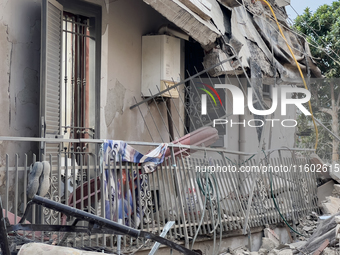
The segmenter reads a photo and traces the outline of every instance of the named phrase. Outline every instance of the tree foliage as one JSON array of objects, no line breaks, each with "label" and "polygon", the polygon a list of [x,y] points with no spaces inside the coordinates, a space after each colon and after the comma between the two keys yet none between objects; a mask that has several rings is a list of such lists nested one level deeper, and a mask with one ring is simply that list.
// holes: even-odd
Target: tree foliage
[{"label": "tree foliage", "polygon": [[[338,0],[329,5],[322,5],[313,13],[307,7],[302,15],[297,17],[294,22],[294,27],[299,31],[306,35],[306,39],[310,44],[311,53],[322,73],[327,78],[320,80],[312,80],[310,86],[312,97],[312,104],[315,117],[322,121],[329,129],[339,136],[339,121],[340,99],[340,60],[339,56],[340,52],[340,0]],[[328,159],[338,160],[339,142],[334,139],[330,134],[320,127],[319,130],[319,144],[317,152],[321,157]],[[312,143],[316,140],[314,131],[311,136],[299,137],[298,144],[302,147],[306,147],[313,148]],[[305,116],[300,115],[298,118],[299,123],[298,128],[300,133],[307,127],[311,126],[310,119],[305,118]]]}]

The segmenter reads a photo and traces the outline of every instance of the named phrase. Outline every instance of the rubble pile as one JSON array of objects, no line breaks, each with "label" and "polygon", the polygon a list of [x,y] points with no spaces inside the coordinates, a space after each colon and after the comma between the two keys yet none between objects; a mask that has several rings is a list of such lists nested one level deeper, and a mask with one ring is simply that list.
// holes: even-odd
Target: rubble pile
[{"label": "rubble pile", "polygon": [[[333,173],[330,171],[328,172],[317,173],[318,191],[318,205],[323,215],[321,216],[314,212],[307,216],[299,219],[295,231],[301,235],[295,235],[295,240],[289,244],[282,244],[275,232],[267,227],[264,231],[265,235],[262,240],[261,248],[257,252],[251,251],[244,247],[233,249],[229,248],[223,255],[291,255],[295,254],[302,255],[340,255],[340,172]],[[316,155],[312,155],[311,163],[316,164],[327,165]]]},{"label": "rubble pile", "polygon": [[312,214],[306,216],[305,218],[299,219],[299,224],[296,229],[298,233],[300,233],[304,236],[300,236],[296,237],[301,241],[304,241],[313,234],[315,230],[316,230],[319,223],[319,218],[317,214],[316,213],[312,213]]}]

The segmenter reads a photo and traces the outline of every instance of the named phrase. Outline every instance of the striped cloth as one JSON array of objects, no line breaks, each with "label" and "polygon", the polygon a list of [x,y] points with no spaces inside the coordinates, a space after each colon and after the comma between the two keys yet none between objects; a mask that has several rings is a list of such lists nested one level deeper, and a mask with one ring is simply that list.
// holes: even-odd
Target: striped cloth
[{"label": "striped cloth", "polygon": [[156,170],[157,165],[163,162],[168,145],[164,143],[161,144],[156,148],[148,153],[149,154],[144,155],[136,150],[131,146],[126,143],[127,142],[116,140],[105,140],[103,147],[104,157],[104,161],[106,165],[111,161],[116,160],[117,163],[121,154],[123,163],[124,162],[142,163],[142,166],[147,174]]}]

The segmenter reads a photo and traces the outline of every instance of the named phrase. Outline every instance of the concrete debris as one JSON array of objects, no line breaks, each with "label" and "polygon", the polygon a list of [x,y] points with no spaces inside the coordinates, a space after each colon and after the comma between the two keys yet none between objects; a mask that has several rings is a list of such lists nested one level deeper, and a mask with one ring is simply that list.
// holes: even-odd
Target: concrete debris
[{"label": "concrete debris", "polygon": [[314,230],[314,227],[309,226],[305,226],[304,228],[303,226],[303,230],[307,232],[311,232],[310,231]]},{"label": "concrete debris", "polygon": [[331,248],[327,247],[326,249],[325,247],[325,251],[324,249],[322,254],[325,255],[335,255],[339,254],[338,251],[339,251],[338,248]]},{"label": "concrete debris", "polygon": [[61,254],[68,255],[95,255],[104,254],[102,253],[88,251],[85,251],[73,248],[67,247],[57,246],[53,245],[49,245],[41,243],[27,243],[29,244],[24,244],[21,248],[18,254],[21,255],[29,254],[44,255],[44,254],[55,255]]},{"label": "concrete debris", "polygon": [[306,244],[298,249],[307,254],[313,254],[324,242],[327,238],[332,245],[335,241],[335,235],[337,223],[335,218],[340,215],[340,213],[337,213],[328,219],[321,221],[319,225],[311,237],[307,240]]},{"label": "concrete debris", "polygon": [[258,252],[259,255],[267,255],[269,251],[267,249],[261,248]]},{"label": "concrete debris", "polygon": [[300,241],[305,241],[306,239],[306,237],[308,237],[312,235],[314,231],[317,227],[319,223],[319,219],[317,215],[313,214],[309,214],[311,215],[308,215],[304,218],[299,220],[299,224],[297,227],[297,232],[301,233],[304,236],[300,236],[298,237]]},{"label": "concrete debris", "polygon": [[306,244],[307,241],[298,241],[300,242],[296,242],[289,244],[290,248],[294,250],[294,249],[298,249]]},{"label": "concrete debris", "polygon": [[320,255],[329,244],[329,240],[327,238],[320,246],[313,254],[314,255]]},{"label": "concrete debris", "polygon": [[229,251],[231,252],[231,255],[250,255],[250,252],[244,247],[240,248],[238,248],[234,250]]},{"label": "concrete debris", "polygon": [[340,224],[340,216],[335,216],[335,222],[338,224]]},{"label": "concrete debris", "polygon": [[[317,188],[318,206],[322,207],[322,202],[327,198],[325,197],[332,196],[333,192],[335,188],[335,182],[332,180],[330,180]],[[340,188],[340,185],[339,186]]]},{"label": "concrete debris", "polygon": [[272,240],[269,238],[263,237],[262,240],[262,244],[261,248],[269,251],[273,250],[274,248],[278,246],[277,242]]},{"label": "concrete debris", "polygon": [[293,255],[293,251],[289,249],[287,249],[279,251],[278,255]]},{"label": "concrete debris", "polygon": [[[316,213],[312,213],[304,218],[299,220],[299,223],[296,230],[307,237],[298,237],[298,239],[306,239],[306,241],[295,242],[290,244],[280,244],[279,239],[275,232],[268,228],[265,229],[265,237],[262,238],[262,244],[260,250],[256,252],[251,252],[244,247],[229,251],[231,255],[290,255],[297,254],[301,255],[306,254],[311,254],[315,255],[324,254],[335,254],[337,248],[339,252],[340,230],[340,212],[333,215],[327,219],[321,221]],[[336,246],[336,249],[332,248]]]},{"label": "concrete debris", "polygon": [[339,211],[340,205],[340,198],[332,197],[334,196],[328,196],[330,197],[326,197],[326,201],[322,203],[322,207],[324,215],[325,214],[331,214],[331,215],[335,214]]},{"label": "concrete debris", "polygon": [[266,228],[265,227],[264,232],[265,237],[270,239],[275,242],[275,244],[277,247],[280,243],[280,240],[278,235],[271,229],[270,228]]},{"label": "concrete debris", "polygon": [[340,184],[334,184],[333,189],[334,187],[332,194],[334,197],[338,197],[339,199],[340,195]]}]

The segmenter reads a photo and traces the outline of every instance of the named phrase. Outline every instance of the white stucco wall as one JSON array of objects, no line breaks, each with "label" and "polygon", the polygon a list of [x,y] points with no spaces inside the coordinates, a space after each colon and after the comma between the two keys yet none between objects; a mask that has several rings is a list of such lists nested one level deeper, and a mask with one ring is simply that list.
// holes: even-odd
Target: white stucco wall
[{"label": "white stucco wall", "polygon": [[[0,57],[1,61],[0,68],[0,110],[0,136],[38,136],[39,132],[39,96],[40,44],[40,13],[41,1],[37,0],[29,0],[25,1],[17,0],[0,1]],[[0,142],[0,166],[4,164],[4,157],[6,153],[15,154],[12,152],[19,152],[19,148],[27,153],[37,152],[37,144],[31,143],[19,143]]]},{"label": "white stucco wall", "polygon": [[[108,29],[108,44],[107,87],[102,83],[101,105],[102,103],[101,120],[101,138],[137,141],[149,141],[162,142],[161,135],[164,141],[168,141],[167,128],[167,121],[165,103],[158,104],[159,112],[158,110],[155,103],[150,104],[149,106],[155,120],[156,124],[152,120],[146,104],[141,105],[140,108],[150,130],[152,138],[147,130],[138,108],[129,109],[135,102],[134,96],[138,102],[142,100],[141,95],[142,50],[142,36],[151,33],[156,34],[159,28],[163,25],[169,24],[170,22],[141,0],[112,1],[110,4],[109,24]],[[177,134],[175,129],[175,137],[179,137],[184,133]],[[165,126],[159,113],[160,112],[166,124]],[[178,114],[173,108],[173,115]],[[178,99],[175,99],[174,103],[178,103]],[[176,126],[178,126],[178,117],[176,121]],[[156,126],[157,126],[160,132],[158,132]]]}]

